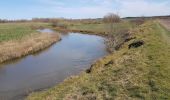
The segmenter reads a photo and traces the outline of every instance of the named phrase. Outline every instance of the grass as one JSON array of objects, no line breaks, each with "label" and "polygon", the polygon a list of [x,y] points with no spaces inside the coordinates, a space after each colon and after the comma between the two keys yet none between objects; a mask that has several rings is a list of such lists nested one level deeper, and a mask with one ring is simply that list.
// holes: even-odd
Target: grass
[{"label": "grass", "polygon": [[[92,34],[96,34],[100,35],[103,34],[107,34],[108,30],[110,30],[109,27],[111,25],[106,24],[102,22],[94,24],[95,23],[90,24],[92,23],[87,23],[89,24],[85,23],[76,22],[74,23],[68,22],[66,23],[67,22],[63,23],[66,27],[67,25],[67,29],[70,31],[79,32],[89,33]],[[114,33],[116,33],[122,30],[128,29],[133,27],[133,25],[128,21],[123,21],[119,23],[117,23],[114,25],[113,26]],[[56,28],[57,30],[60,28]]]},{"label": "grass", "polygon": [[39,51],[47,47],[60,40],[60,37],[56,34],[40,33],[36,31],[37,28],[42,27],[48,27],[49,24],[47,23],[38,23],[28,22],[26,23],[10,23],[0,24],[0,63],[10,60],[14,59],[19,58],[26,55]]},{"label": "grass", "polygon": [[34,53],[43,49],[50,46],[51,45],[56,42],[60,40],[60,37],[56,34],[54,35],[46,33],[46,34],[44,33],[42,34],[38,34],[30,35],[29,37],[25,37],[20,40],[16,40],[0,43],[1,48],[0,49],[0,63],[2,63],[2,62],[18,58],[22,57],[29,54]]},{"label": "grass", "polygon": [[[125,43],[124,44],[121,49],[97,61],[92,65],[89,73],[83,72],[78,76],[73,76],[67,79],[62,83],[48,90],[36,93],[33,93],[26,99],[31,100],[115,100],[170,100],[170,78],[169,80],[170,72],[169,74],[170,67],[170,60],[169,62],[170,56],[170,46],[167,42],[162,36],[162,32],[169,32],[162,28],[157,22],[149,21],[137,28],[132,29],[130,33],[136,37],[136,38]],[[142,40],[146,43],[142,46],[137,48],[128,49],[129,44],[137,40]]]},{"label": "grass", "polygon": [[0,26],[0,42],[2,42],[12,40],[19,40],[23,38],[25,36],[27,36],[33,33],[36,33],[36,30],[31,27],[37,26],[35,27],[40,26],[38,27],[42,26],[46,26],[49,24],[43,23],[33,23],[29,22],[27,23],[1,23]]}]

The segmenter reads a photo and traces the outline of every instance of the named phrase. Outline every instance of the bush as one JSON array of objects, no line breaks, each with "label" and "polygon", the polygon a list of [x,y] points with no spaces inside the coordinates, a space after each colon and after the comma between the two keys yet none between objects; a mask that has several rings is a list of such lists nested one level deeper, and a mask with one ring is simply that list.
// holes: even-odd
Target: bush
[{"label": "bush", "polygon": [[119,23],[121,20],[120,16],[116,14],[112,13],[109,14],[105,16],[104,15],[103,21],[106,23]]},{"label": "bush", "polygon": [[[113,13],[111,13],[105,16],[104,16],[103,21],[105,23],[109,24],[109,25],[106,25],[108,27],[108,33],[114,33],[115,32],[114,25],[115,25],[115,23],[119,23],[121,21],[121,18],[119,17],[120,16]],[[109,26],[109,27],[108,26]]]}]

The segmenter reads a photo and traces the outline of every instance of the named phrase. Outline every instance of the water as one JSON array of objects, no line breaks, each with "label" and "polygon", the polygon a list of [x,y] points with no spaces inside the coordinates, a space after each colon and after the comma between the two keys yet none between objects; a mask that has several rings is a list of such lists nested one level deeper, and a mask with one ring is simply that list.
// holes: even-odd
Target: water
[{"label": "water", "polygon": [[[103,38],[99,36],[82,34],[78,33],[70,33],[66,35],[62,35],[62,40],[49,48],[42,51],[38,53],[30,55],[21,59],[16,60],[6,63],[0,65],[0,100],[18,100],[23,99],[24,95],[25,96],[32,91],[35,91],[48,88],[53,86],[60,82],[61,82],[66,78],[72,75],[75,75],[86,69],[97,59],[107,54],[107,53],[104,42],[104,38]],[[43,29],[42,32],[44,31]],[[45,32],[47,31],[46,29]]]}]

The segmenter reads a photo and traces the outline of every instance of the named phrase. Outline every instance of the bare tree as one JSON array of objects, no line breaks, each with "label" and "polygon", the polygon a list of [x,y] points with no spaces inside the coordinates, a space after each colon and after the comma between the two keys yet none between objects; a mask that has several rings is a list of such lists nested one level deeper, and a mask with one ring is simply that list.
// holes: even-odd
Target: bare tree
[{"label": "bare tree", "polygon": [[116,14],[112,13],[108,13],[110,14],[105,15],[103,19],[105,21],[103,22],[110,23],[117,23],[121,21],[120,18],[120,16]]},{"label": "bare tree", "polygon": [[103,19],[104,23],[108,24],[106,25],[107,27],[109,23],[109,27],[108,32],[112,33],[115,32],[114,28],[114,24],[117,23],[119,23],[121,20],[120,16],[116,14],[112,13],[107,14],[106,17],[105,15]]}]

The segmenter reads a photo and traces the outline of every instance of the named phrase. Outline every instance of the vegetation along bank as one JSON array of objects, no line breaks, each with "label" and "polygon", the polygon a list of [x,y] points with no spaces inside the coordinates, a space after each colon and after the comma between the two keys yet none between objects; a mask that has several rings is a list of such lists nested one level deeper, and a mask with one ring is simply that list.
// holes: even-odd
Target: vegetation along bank
[{"label": "vegetation along bank", "polygon": [[36,23],[29,22],[25,23],[4,23],[0,24],[0,63],[10,60],[22,57],[23,56],[33,53],[34,53],[43,49],[50,46],[51,45],[56,42],[60,40],[60,37],[56,34],[41,33],[37,31],[38,28],[43,27],[48,27],[48,24],[44,23]]},{"label": "vegetation along bank", "polygon": [[[170,44],[168,40],[170,32],[160,25],[158,21],[154,20],[150,20],[152,21],[147,21],[139,25],[140,21],[136,22],[136,26],[127,22],[127,27],[121,29],[120,31],[114,30],[114,34],[108,34],[110,42],[108,44],[110,47],[112,52],[107,56],[96,61],[89,69],[77,76],[73,76],[67,79],[60,84],[50,89],[44,91],[38,92],[33,93],[28,96],[27,100],[115,100],[113,99],[120,100],[133,100],[131,99],[139,100],[143,99],[148,100],[166,100],[170,99],[170,82],[169,78],[170,74],[168,71],[170,70],[169,62],[170,56]],[[79,24],[77,27],[82,27],[86,28],[87,27]],[[95,27],[93,24],[91,27],[86,29],[91,29]],[[67,26],[68,27],[75,27],[75,25]],[[119,25],[120,23],[116,23]]]}]

